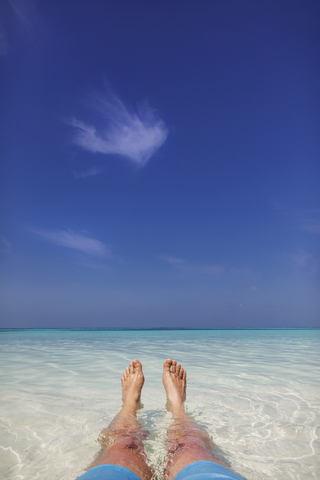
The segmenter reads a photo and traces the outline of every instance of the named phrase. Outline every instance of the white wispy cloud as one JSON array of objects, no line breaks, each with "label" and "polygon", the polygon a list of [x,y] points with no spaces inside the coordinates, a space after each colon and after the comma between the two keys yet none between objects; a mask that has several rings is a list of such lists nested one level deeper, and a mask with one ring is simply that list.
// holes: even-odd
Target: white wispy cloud
[{"label": "white wispy cloud", "polygon": [[180,258],[173,257],[169,255],[160,255],[159,259],[163,260],[171,265],[176,268],[186,273],[204,274],[209,275],[218,276],[222,275],[225,271],[225,267],[219,265],[209,264],[201,264],[189,262]]},{"label": "white wispy cloud", "polygon": [[75,129],[73,139],[74,143],[86,150],[96,153],[109,154],[116,154],[127,158],[137,165],[142,166],[146,164],[151,157],[165,141],[168,134],[168,130],[165,124],[147,104],[136,111],[130,111],[122,101],[108,88],[104,95],[95,96],[92,100],[90,105],[93,111],[100,115],[100,119],[93,125],[78,119],[73,118],[67,122]]},{"label": "white wispy cloud", "polygon": [[103,172],[103,169],[95,168],[94,167],[86,171],[80,172],[73,171],[75,172],[73,172],[76,179],[85,178],[91,176],[95,176]]},{"label": "white wispy cloud", "polygon": [[12,248],[10,243],[4,236],[0,235],[0,253],[8,253]]},{"label": "white wispy cloud", "polygon": [[47,35],[47,28],[36,2],[32,0],[8,0],[8,3],[14,16],[13,28],[14,28],[16,34],[22,34],[21,40],[23,39],[24,44],[30,48],[32,48],[33,53],[37,53],[41,52],[45,43]]},{"label": "white wispy cloud", "polygon": [[306,221],[305,221],[303,225],[303,229],[308,232],[318,234],[320,235],[320,220],[310,219]]},{"label": "white wispy cloud", "polygon": [[293,264],[296,268],[304,268],[308,266],[311,260],[312,262],[314,258],[310,253],[309,253],[305,251],[301,251],[299,252],[288,256],[291,260]]},{"label": "white wispy cloud", "polygon": [[9,5],[10,5],[22,24],[28,29],[32,29],[33,28],[32,24],[33,24],[30,17],[30,13],[34,14],[35,11],[33,2],[30,0],[8,0]]},{"label": "white wispy cloud", "polygon": [[35,33],[36,30],[43,33],[46,29],[44,23],[44,21],[37,6],[37,3],[32,0],[8,0],[8,3],[12,9],[18,21],[22,28],[30,33]]},{"label": "white wispy cloud", "polygon": [[291,259],[295,267],[300,268],[305,268],[309,262],[310,260],[310,255],[304,252],[297,254],[288,256],[291,258]]},{"label": "white wispy cloud", "polygon": [[33,230],[34,234],[35,233],[47,241],[56,245],[73,249],[74,250],[80,251],[93,256],[104,257],[111,257],[111,251],[105,244],[98,240],[89,237],[85,235],[69,231],[59,230],[61,231],[55,231]]},{"label": "white wispy cloud", "polygon": [[273,205],[278,212],[282,215],[298,225],[298,228],[304,231],[320,235],[320,221],[319,219],[320,213],[318,209],[305,209],[301,208],[295,209],[291,209],[287,207],[282,204],[274,202]]},{"label": "white wispy cloud", "polygon": [[312,275],[316,274],[319,270],[320,260],[312,254],[304,250],[300,250],[294,254],[287,255],[293,268],[298,274],[303,273],[303,274]]},{"label": "white wispy cloud", "polygon": [[182,259],[170,256],[171,255],[162,255],[158,257],[160,258],[159,259],[163,260],[172,265],[178,267],[186,264],[186,261]]}]

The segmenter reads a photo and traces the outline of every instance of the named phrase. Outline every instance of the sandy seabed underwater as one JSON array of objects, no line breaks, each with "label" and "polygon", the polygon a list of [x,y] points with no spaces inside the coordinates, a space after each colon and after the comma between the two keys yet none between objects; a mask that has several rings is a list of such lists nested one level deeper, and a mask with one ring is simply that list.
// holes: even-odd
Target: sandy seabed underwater
[{"label": "sandy seabed underwater", "polygon": [[0,353],[2,368],[0,411],[0,479],[75,480],[92,461],[99,450],[97,439],[100,432],[115,416],[121,404],[120,377],[130,361],[137,358],[142,362],[145,376],[145,383],[142,394],[143,409],[139,411],[139,420],[151,434],[145,442],[145,449],[150,461],[154,466],[157,480],[161,480],[166,452],[165,445],[166,430],[172,418],[165,408],[165,393],[161,382],[163,361],[168,357],[176,359],[187,370],[188,380],[186,410],[212,437],[218,452],[232,469],[249,480],[308,480],[320,478],[320,376],[319,359],[320,329],[220,330],[63,330],[0,330]]}]

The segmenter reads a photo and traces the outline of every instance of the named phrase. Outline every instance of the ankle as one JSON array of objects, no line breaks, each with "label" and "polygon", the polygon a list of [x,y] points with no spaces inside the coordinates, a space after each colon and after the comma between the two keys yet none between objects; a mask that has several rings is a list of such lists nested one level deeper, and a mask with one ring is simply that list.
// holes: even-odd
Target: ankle
[{"label": "ankle", "polygon": [[175,403],[174,405],[168,402],[167,405],[167,409],[172,413],[173,417],[177,418],[179,417],[183,417],[186,415],[184,407],[184,403],[178,404]]},{"label": "ankle", "polygon": [[122,414],[120,415],[135,414],[136,410],[140,408],[140,402],[130,401],[125,401],[122,405],[120,413]]}]

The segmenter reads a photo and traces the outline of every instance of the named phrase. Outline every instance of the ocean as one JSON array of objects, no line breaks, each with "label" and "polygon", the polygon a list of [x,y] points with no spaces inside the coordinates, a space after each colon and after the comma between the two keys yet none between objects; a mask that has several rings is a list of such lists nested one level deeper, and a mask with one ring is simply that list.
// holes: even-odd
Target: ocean
[{"label": "ocean", "polygon": [[117,413],[121,404],[120,376],[131,360],[138,358],[143,364],[145,383],[142,394],[143,409],[138,412],[140,421],[151,434],[145,442],[145,450],[150,461],[154,465],[156,478],[161,480],[165,454],[166,429],[172,420],[165,407],[165,393],[161,382],[163,361],[167,358],[176,359],[187,371],[187,411],[209,434],[216,445],[216,450],[233,470],[250,480],[308,480],[320,478],[320,367],[320,329],[292,329],[170,330],[62,329],[40,330],[0,330],[1,382],[0,413],[0,479],[75,480],[92,461],[99,450],[98,435]]}]

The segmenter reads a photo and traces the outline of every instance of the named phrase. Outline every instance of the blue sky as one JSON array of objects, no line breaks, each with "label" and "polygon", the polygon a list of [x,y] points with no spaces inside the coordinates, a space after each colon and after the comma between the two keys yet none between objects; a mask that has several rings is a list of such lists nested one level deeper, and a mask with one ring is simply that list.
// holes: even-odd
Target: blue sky
[{"label": "blue sky", "polygon": [[2,0],[0,11],[0,93],[1,221],[0,229],[1,293],[1,327],[173,327],[320,326],[319,274],[320,260],[319,145],[319,95],[320,79],[319,56],[319,3],[314,1],[265,1],[211,0],[170,2],[82,0]]}]

